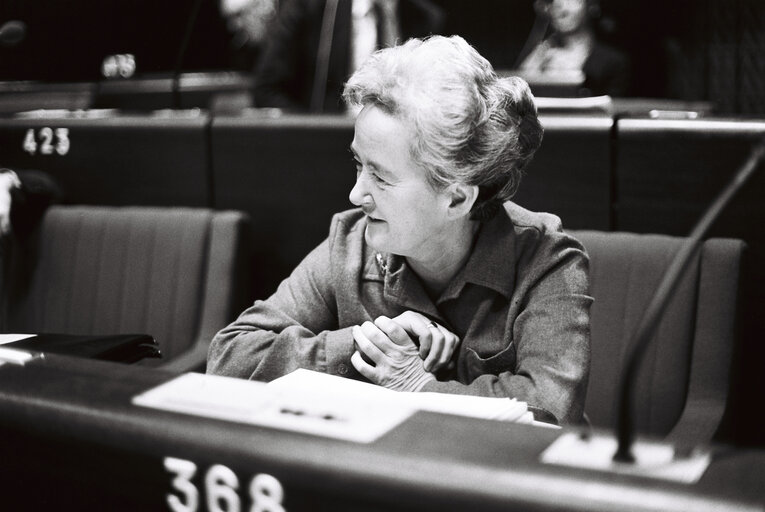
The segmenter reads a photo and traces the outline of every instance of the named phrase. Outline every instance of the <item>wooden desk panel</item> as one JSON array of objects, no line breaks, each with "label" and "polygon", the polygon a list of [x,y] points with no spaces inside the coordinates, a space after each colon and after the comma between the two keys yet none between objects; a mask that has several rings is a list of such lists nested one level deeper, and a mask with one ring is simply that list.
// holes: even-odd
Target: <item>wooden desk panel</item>
[{"label": "wooden desk panel", "polygon": [[64,201],[69,203],[111,205],[196,206],[209,206],[210,200],[206,130],[207,117],[201,114],[191,118],[181,117],[123,116],[107,112],[87,118],[78,117],[76,113],[60,114],[53,112],[38,118],[0,118],[0,151],[3,166],[24,169],[37,169],[49,173],[61,186],[64,192]]},{"label": "wooden desk panel", "polygon": [[562,219],[565,228],[607,230],[611,229],[611,196],[612,192],[611,163],[611,133],[613,121],[610,117],[597,115],[586,116],[582,115],[544,115],[540,117],[545,130],[543,141],[529,167],[514,201],[533,211],[544,211],[556,214]]},{"label": "wooden desk panel", "polygon": [[332,214],[354,207],[347,198],[355,181],[355,169],[349,149],[353,136],[353,121],[343,116],[281,116],[273,118],[263,113],[254,116],[240,117],[217,117],[213,120],[211,150],[213,158],[214,203],[217,208],[244,210],[252,217],[254,287],[259,298],[270,295],[278,285],[312,249],[328,236]]},{"label": "wooden desk panel", "polygon": [[247,487],[258,474],[276,478],[284,491],[284,510],[663,510],[761,510],[765,494],[760,483],[765,472],[765,452],[721,451],[699,483],[692,485],[664,483],[651,479],[547,466],[538,462],[539,455],[561,431],[420,412],[372,444],[360,444],[131,406],[131,397],[173,377],[168,373],[115,364],[53,356],[24,366],[0,365],[0,431],[3,441],[4,463],[0,469],[0,481],[6,502],[41,509],[76,505],[85,510],[167,510],[166,494],[180,492],[173,488],[173,474],[163,468],[163,459],[174,456],[197,469],[190,482],[198,494],[198,510],[211,509],[206,499],[210,483],[204,481],[205,475],[234,478],[240,483],[236,494],[244,509],[251,504]]}]

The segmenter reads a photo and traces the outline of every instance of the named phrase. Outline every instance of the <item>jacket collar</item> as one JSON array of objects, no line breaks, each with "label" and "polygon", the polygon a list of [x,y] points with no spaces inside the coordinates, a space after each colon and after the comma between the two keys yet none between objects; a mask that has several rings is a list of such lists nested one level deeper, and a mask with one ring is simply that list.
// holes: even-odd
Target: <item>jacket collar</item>
[{"label": "jacket collar", "polygon": [[[472,252],[466,264],[452,280],[439,299],[438,303],[458,297],[467,282],[494,290],[509,299],[512,295],[515,284],[515,263],[516,239],[513,223],[504,211],[500,212],[480,226]],[[363,279],[383,282],[385,298],[406,307],[437,315],[435,308],[417,277],[401,256],[376,252],[367,247],[363,275]]]}]

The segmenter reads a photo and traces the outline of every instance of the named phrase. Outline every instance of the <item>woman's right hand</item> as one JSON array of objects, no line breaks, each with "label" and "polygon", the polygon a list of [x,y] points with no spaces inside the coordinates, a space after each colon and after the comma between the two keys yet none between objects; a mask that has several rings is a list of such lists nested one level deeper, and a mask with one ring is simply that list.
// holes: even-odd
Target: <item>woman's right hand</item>
[{"label": "woman's right hand", "polygon": [[418,341],[420,358],[424,360],[424,368],[429,372],[433,373],[440,369],[448,364],[452,356],[457,349],[460,341],[459,337],[444,327],[415,311],[407,311],[391,319],[402,328],[412,338]]}]

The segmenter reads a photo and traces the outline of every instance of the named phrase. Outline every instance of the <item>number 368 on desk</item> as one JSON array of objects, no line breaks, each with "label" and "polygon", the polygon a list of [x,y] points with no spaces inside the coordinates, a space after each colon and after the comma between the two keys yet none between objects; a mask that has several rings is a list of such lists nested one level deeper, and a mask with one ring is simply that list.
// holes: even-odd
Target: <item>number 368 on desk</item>
[{"label": "number 368 on desk", "polygon": [[211,466],[204,475],[203,480],[205,501],[200,504],[200,491],[192,480],[197,474],[197,464],[187,460],[167,456],[164,460],[164,468],[174,476],[171,482],[172,491],[166,494],[166,502],[171,512],[195,512],[203,509],[212,512],[238,512],[242,510],[242,502],[252,502],[248,512],[286,512],[283,506],[284,492],[281,483],[273,476],[266,474],[257,474],[251,479],[246,491],[250,500],[240,498],[239,480],[235,473],[226,466],[218,464]]}]

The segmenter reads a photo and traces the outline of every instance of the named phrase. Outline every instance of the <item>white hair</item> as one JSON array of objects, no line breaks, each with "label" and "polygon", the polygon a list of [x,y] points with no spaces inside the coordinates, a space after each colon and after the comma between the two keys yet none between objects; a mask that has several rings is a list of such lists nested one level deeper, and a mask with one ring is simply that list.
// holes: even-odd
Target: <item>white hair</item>
[{"label": "white hair", "polygon": [[373,104],[413,126],[412,158],[427,171],[430,182],[438,188],[457,183],[479,186],[479,195],[472,211],[472,218],[485,219],[493,215],[516,191],[524,170],[541,142],[543,132],[532,95],[527,83],[518,77],[499,78],[488,61],[461,37],[432,36],[425,39],[411,39],[402,45],[377,51],[351,77],[345,86],[344,99],[351,106],[356,107]]}]

